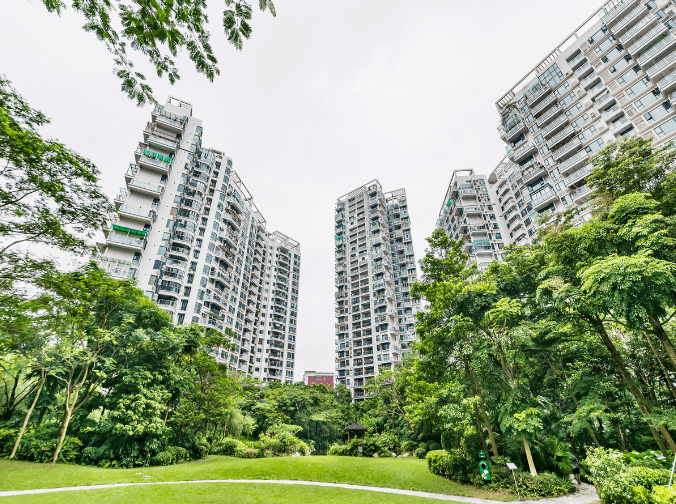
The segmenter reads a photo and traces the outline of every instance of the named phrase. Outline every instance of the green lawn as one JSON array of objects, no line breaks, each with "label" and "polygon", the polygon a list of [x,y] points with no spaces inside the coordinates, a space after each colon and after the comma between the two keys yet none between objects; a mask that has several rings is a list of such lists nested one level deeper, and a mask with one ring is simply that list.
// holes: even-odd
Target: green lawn
[{"label": "green lawn", "polygon": [[[0,460],[0,491],[131,482],[142,482],[144,476],[150,477],[145,481],[181,481],[211,479],[277,479],[318,481],[405,489],[466,496],[479,497],[505,501],[516,500],[513,496],[480,490],[470,486],[461,485],[431,474],[427,470],[426,461],[412,458],[397,459],[391,458],[362,458],[315,456],[311,457],[248,459],[215,456],[209,460],[165,467],[125,469],[104,469],[92,467],[60,464],[56,465]],[[103,499],[132,491],[128,489],[101,491]],[[278,489],[261,489],[262,495],[276,491],[292,494],[302,487],[294,487],[292,492],[289,487]],[[230,493],[230,484],[217,487],[226,498]],[[57,497],[70,500],[82,498],[72,492]],[[372,498],[383,503],[383,494],[375,494]],[[306,489],[302,491],[320,492],[325,489]],[[171,492],[173,487],[161,487],[167,492]],[[193,492],[192,485],[184,491]],[[158,491],[156,486],[148,495]],[[135,487],[133,491],[146,492]],[[52,499],[58,494],[50,494]],[[248,501],[239,502],[259,502],[255,500]]]},{"label": "green lawn", "polygon": [[[335,488],[326,488],[295,486],[243,484],[191,484],[189,485],[172,485],[152,487],[141,487],[83,491],[11,497],[12,504],[89,504],[93,502],[97,504],[119,504],[123,503],[144,504],[174,503],[187,502],[191,504],[223,504],[227,503],[246,504],[289,504],[293,503],[332,504],[352,501],[361,504],[381,504],[385,501],[389,504],[430,504],[431,499]],[[461,504],[453,501],[444,501],[453,504]]]}]

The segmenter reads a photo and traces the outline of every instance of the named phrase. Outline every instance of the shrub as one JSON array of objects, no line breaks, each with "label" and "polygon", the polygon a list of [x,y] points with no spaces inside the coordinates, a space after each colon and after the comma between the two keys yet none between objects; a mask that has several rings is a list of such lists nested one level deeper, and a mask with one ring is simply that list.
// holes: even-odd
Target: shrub
[{"label": "shrub", "polygon": [[246,450],[255,450],[259,453],[256,457],[248,457],[251,458],[263,458],[267,455],[264,447],[260,441],[248,441],[244,443],[244,449],[239,456],[244,457],[243,453],[245,449]]},{"label": "shrub", "polygon": [[435,441],[432,441],[428,443],[428,450],[431,451],[441,450],[442,449],[442,445],[439,443]]},{"label": "shrub", "polygon": [[168,446],[167,451],[171,453],[175,463],[180,463],[188,459],[188,453],[186,449],[182,447],[178,446]]},{"label": "shrub", "polygon": [[575,488],[571,480],[567,477],[561,477],[549,472],[540,472],[535,479],[527,472],[515,471],[512,476],[512,471],[503,466],[493,464],[491,475],[491,481],[483,481],[479,475],[472,476],[472,482],[478,486],[498,491],[503,490],[518,495],[514,483],[514,478],[516,480],[521,497],[530,499],[534,498],[555,497],[569,494],[574,492]]},{"label": "shrub", "polygon": [[404,441],[401,445],[401,449],[402,453],[409,453],[413,454],[417,444],[411,441]]},{"label": "shrub", "polygon": [[676,487],[669,488],[665,486],[658,486],[654,487],[651,495],[652,499],[652,504],[676,504]]},{"label": "shrub", "polygon": [[639,502],[650,502],[648,494],[653,488],[667,483],[671,472],[666,469],[656,469],[649,467],[628,465],[628,459],[618,452],[601,448],[591,449],[588,456],[583,465],[588,469],[590,479],[596,486],[600,496],[605,504],[629,504]]},{"label": "shrub", "polygon": [[428,452],[426,456],[429,471],[435,474],[459,483],[469,483],[471,479],[472,474],[478,472],[478,464],[469,461],[465,458],[460,450],[454,450],[450,451],[442,450],[434,450]]},{"label": "shrub", "polygon": [[171,452],[167,451],[160,452],[152,458],[152,464],[156,466],[162,466],[171,465],[174,459]]},{"label": "shrub", "polygon": [[415,451],[415,456],[420,459],[421,459],[425,458],[428,452],[428,447],[426,443],[422,442]]},{"label": "shrub", "polygon": [[262,458],[265,456],[263,451],[262,455],[260,450],[253,448],[248,448],[244,450],[243,451],[241,455],[242,458]]},{"label": "shrub", "polygon": [[217,442],[212,446],[211,453],[218,455],[234,456],[239,457],[246,447],[244,443],[238,440],[231,438],[226,438],[222,440]]}]

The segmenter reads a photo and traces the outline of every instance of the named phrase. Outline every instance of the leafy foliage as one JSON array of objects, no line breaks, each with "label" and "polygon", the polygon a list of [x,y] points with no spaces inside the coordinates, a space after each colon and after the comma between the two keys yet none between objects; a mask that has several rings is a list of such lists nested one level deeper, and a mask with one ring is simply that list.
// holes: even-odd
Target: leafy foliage
[{"label": "leafy foliage", "polygon": [[[180,77],[174,60],[182,48],[186,50],[198,73],[204,74],[211,83],[220,73],[210,40],[211,36],[208,29],[207,0],[134,0],[130,2],[111,2],[107,0],[72,0],[71,8],[85,17],[84,30],[92,33],[104,44],[113,56],[115,74],[121,81],[121,90],[139,106],[156,102],[144,75],[136,70],[128,52],[128,48],[141,52],[153,66],[159,78],[166,76],[172,86]],[[244,39],[249,39],[252,32],[250,21],[252,17],[252,7],[246,0],[224,0],[223,25],[227,39],[238,50],[242,49]],[[48,11],[60,14],[67,8],[65,2],[50,0],[42,0]],[[264,11],[269,10],[272,15],[277,16],[272,0],[259,0],[259,10]],[[120,30],[114,27],[119,22]]]}]

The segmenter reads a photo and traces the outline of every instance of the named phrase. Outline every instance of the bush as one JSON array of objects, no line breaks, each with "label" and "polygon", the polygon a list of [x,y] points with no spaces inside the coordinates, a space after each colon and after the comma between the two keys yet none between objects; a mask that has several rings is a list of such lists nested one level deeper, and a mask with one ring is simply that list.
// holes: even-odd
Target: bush
[{"label": "bush", "polygon": [[425,458],[429,450],[427,445],[425,442],[421,442],[415,452],[415,456],[420,459],[421,459]]},{"label": "bush", "polygon": [[[35,428],[30,428],[26,430],[23,436],[18,450],[16,454],[16,459],[46,463],[51,461],[56,448],[58,435],[58,424],[43,424]],[[82,443],[78,438],[66,435],[59,456],[58,462],[75,462],[79,460]],[[0,443],[2,443],[3,454],[9,455],[19,432],[8,429],[0,429]]]},{"label": "bush", "polygon": [[441,450],[442,449],[442,445],[439,443],[435,441],[432,441],[428,443],[428,450],[431,451]]},{"label": "bush", "polygon": [[155,466],[162,466],[171,465],[174,460],[171,452],[167,451],[163,451],[155,455],[152,459],[152,464]]},{"label": "bush", "polygon": [[529,472],[515,471],[513,475],[511,470],[503,466],[499,465],[493,464],[491,475],[491,481],[483,481],[479,475],[472,476],[472,482],[478,486],[489,489],[498,491],[502,490],[517,495],[517,491],[514,484],[514,479],[516,479],[520,496],[529,499],[538,498],[555,497],[570,494],[575,491],[575,487],[571,480],[567,477],[561,477],[549,472],[544,472],[538,473],[537,477],[533,478]]},{"label": "bush", "polygon": [[171,453],[173,458],[174,463],[180,463],[188,460],[188,453],[186,449],[182,447],[178,446],[168,446],[167,451]]},{"label": "bush", "polygon": [[669,488],[665,486],[656,486],[653,490],[651,495],[652,499],[652,504],[676,504],[676,487]]},{"label": "bush", "polygon": [[242,453],[246,448],[246,445],[242,442],[238,440],[231,438],[226,438],[222,440],[217,442],[212,445],[211,453],[217,455],[222,455],[240,457]]},{"label": "bush", "polygon": [[249,459],[258,458],[262,458],[265,456],[263,451],[262,455],[260,450],[253,448],[248,448],[244,450],[243,451],[241,455],[242,458],[251,458]]},{"label": "bush", "polygon": [[470,483],[473,473],[478,473],[478,463],[474,463],[465,458],[460,450],[454,450],[450,451],[442,450],[434,450],[428,452],[426,456],[429,471],[435,474],[459,483]]},{"label": "bush", "polygon": [[415,450],[417,444],[411,441],[404,441],[401,445],[401,449],[402,453],[408,453],[413,454]]},{"label": "bush", "polygon": [[670,471],[666,469],[656,469],[639,465],[627,465],[631,458],[626,458],[619,452],[612,450],[606,450],[602,448],[591,449],[588,456],[583,465],[589,470],[589,478],[595,485],[604,504],[630,504],[641,502],[652,504],[652,492],[654,488],[668,483]]}]

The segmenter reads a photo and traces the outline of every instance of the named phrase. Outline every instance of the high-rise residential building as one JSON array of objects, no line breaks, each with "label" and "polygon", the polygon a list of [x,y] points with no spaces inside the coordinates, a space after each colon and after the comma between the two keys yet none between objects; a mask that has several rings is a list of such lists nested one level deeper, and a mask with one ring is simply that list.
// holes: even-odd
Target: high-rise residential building
[{"label": "high-rise residential building", "polygon": [[491,261],[501,259],[505,242],[509,242],[505,237],[505,221],[497,216],[499,209],[495,203],[495,195],[490,192],[487,175],[475,173],[472,169],[454,171],[444,199],[437,223],[437,227],[443,228],[452,239],[464,238],[463,250],[483,271]]},{"label": "high-rise residential building", "polygon": [[410,285],[418,279],[411,234],[411,226],[405,189],[384,193],[378,181],[374,180],[339,198],[335,206],[336,316],[336,382],[346,385],[352,391],[355,401],[366,397],[364,385],[384,371],[390,370],[407,354],[410,343],[415,338],[414,319],[421,305],[410,297]]},{"label": "high-rise residential building", "polygon": [[214,350],[214,359],[229,363],[231,368],[266,381],[293,382],[297,319],[300,260],[299,243],[279,232],[267,232],[265,220],[243,182],[232,166],[232,160],[219,150],[202,146],[203,122],[192,115],[192,104],[170,97],[163,106],[156,106],[143,132],[143,139],[135,151],[135,162],[130,164],[125,176],[126,185],[114,201],[117,210],[105,231],[105,242],[99,244],[96,260],[115,278],[137,278],[138,286],[179,324],[195,324],[222,332],[231,329],[233,347]]},{"label": "high-rise residential building", "polygon": [[[671,102],[676,89],[676,8],[673,1],[613,0],[599,8],[496,102],[500,120],[499,135],[506,144],[507,155],[487,177],[488,193],[500,226],[504,226],[502,244],[529,244],[534,237],[538,227],[550,214],[570,208],[578,209],[577,224],[589,218],[591,190],[585,181],[590,169],[589,158],[604,146],[627,135],[637,135],[654,139],[654,145],[661,146],[676,139],[676,114]],[[449,228],[443,206],[438,223],[452,236],[457,223]],[[473,261],[482,262],[478,247],[474,247],[470,256]],[[444,206],[453,191],[449,186]]]}]

